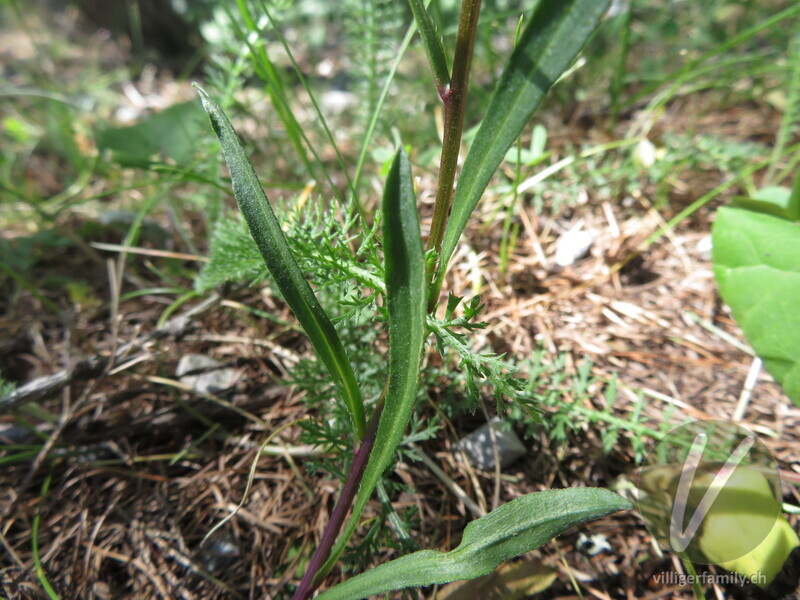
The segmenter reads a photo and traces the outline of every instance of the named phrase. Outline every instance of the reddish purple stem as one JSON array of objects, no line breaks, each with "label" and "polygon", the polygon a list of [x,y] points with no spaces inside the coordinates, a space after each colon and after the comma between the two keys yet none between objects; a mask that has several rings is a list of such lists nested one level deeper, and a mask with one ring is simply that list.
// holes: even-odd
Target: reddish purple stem
[{"label": "reddish purple stem", "polygon": [[363,441],[355,452],[354,457],[340,496],[336,504],[317,548],[294,595],[292,600],[308,600],[320,582],[313,581],[326,560],[350,509],[363,476],[367,462],[375,441],[383,402],[379,402],[371,418]]}]

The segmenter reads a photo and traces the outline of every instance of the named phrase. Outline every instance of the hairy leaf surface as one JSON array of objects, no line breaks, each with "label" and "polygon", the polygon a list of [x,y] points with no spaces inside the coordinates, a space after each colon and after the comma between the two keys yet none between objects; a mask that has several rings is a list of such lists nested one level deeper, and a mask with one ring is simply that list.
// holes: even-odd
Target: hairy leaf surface
[{"label": "hairy leaf surface", "polygon": [[488,574],[502,562],[539,547],[554,537],[574,526],[622,510],[631,509],[631,503],[606,489],[588,488],[570,488],[528,494],[505,504],[466,526],[460,546],[449,552],[430,550],[419,551],[381,565],[348,580],[318,596],[318,600],[356,600],[380,593],[404,588],[446,583],[457,580],[471,579]]},{"label": "hairy leaf surface", "polygon": [[336,331],[295,261],[279,223],[276,218],[237,135],[224,112],[206,92],[195,85],[215,132],[220,139],[224,158],[230,172],[234,195],[267,267],[288,304],[309,337],[316,351],[341,389],[359,438],[364,438],[365,422],[363,403],[353,370]]},{"label": "hairy leaf surface", "polygon": [[450,84],[449,70],[441,38],[423,0],[409,0],[410,5],[430,64],[436,86],[440,89]]},{"label": "hairy leaf surface", "polygon": [[410,165],[404,150],[400,147],[388,174],[382,203],[386,298],[389,317],[389,373],[384,407],[379,422],[376,441],[367,464],[351,517],[321,572],[326,572],[335,562],[358,524],[359,518],[381,476],[390,464],[395,451],[402,439],[416,400],[426,328],[425,262]]}]

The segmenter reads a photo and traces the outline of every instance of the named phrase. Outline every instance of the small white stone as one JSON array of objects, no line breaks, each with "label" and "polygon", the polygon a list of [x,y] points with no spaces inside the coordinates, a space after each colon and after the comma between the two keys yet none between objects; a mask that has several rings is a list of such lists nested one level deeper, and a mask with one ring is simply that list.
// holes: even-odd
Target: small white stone
[{"label": "small white stone", "polygon": [[125,124],[133,123],[137,121],[142,113],[141,109],[128,105],[119,107],[115,114],[115,119],[119,122]]},{"label": "small white stone", "polygon": [[635,147],[632,156],[634,163],[645,168],[649,168],[654,165],[658,156],[657,149],[653,143],[646,139],[642,139]]},{"label": "small white stone", "polygon": [[712,236],[709,234],[701,238],[696,244],[695,248],[700,257],[705,260],[711,260],[713,247]]},{"label": "small white stone", "polygon": [[591,231],[581,230],[570,230],[561,235],[556,244],[556,252],[554,260],[557,265],[561,267],[570,266],[580,259],[587,255],[596,237],[596,233]]},{"label": "small white stone", "polygon": [[336,115],[344,113],[347,110],[357,105],[358,99],[356,95],[350,92],[339,90],[331,90],[322,94],[321,101],[322,107],[325,112]]},{"label": "small white stone", "polygon": [[319,76],[324,77],[331,77],[334,73],[334,65],[333,61],[327,58],[319,62],[316,69]]},{"label": "small white stone", "polygon": [[[201,393],[208,394],[217,394],[225,391],[234,386],[238,376],[236,370],[231,368],[223,368],[221,363],[207,356],[198,354],[187,354],[182,356],[176,370],[176,375],[181,383]],[[194,371],[203,371],[198,373]]]},{"label": "small white stone", "polygon": [[589,556],[594,556],[605,551],[611,551],[612,549],[606,537],[601,534],[596,534],[588,537],[585,533],[581,533],[576,542],[576,548],[581,552]]}]

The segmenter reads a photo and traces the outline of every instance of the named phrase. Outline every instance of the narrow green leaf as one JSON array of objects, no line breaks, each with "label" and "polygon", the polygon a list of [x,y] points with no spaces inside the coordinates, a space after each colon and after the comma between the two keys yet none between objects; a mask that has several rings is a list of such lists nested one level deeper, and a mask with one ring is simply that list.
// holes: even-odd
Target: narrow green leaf
[{"label": "narrow green leaf", "polygon": [[441,38],[423,0],[409,0],[416,24],[419,30],[421,39],[431,67],[436,87],[440,92],[446,88],[450,82],[449,70]]},{"label": "narrow green leaf", "polygon": [[[740,208],[725,207],[719,210],[712,230],[714,271],[721,297],[731,308],[734,317],[755,351],[763,360],[765,366],[788,396],[800,407],[800,279],[800,221],[789,220],[770,214],[772,210],[761,212]],[[762,209],[764,205],[752,204]]]},{"label": "narrow green leaf", "polygon": [[195,84],[213,128],[220,140],[224,158],[230,172],[234,195],[267,267],[286,301],[311,340],[312,344],[341,390],[359,438],[363,438],[365,431],[365,421],[363,403],[353,370],[336,331],[327,315],[319,304],[312,290],[295,261],[285,237],[235,131],[223,111],[207,93]]},{"label": "narrow green leaf", "polygon": [[444,236],[436,279],[431,289],[432,297],[437,297],[451,256],[470,216],[507,151],[518,137],[547,92],[569,66],[596,28],[607,8],[610,0],[541,0],[513,52],[495,89],[486,114],[465,161],[454,197],[451,214]]},{"label": "narrow green leaf", "polygon": [[419,551],[381,565],[350,579],[319,595],[317,600],[356,600],[376,594],[404,588],[446,583],[457,580],[472,579],[488,574],[503,562],[541,546],[554,537],[574,526],[622,510],[630,510],[631,503],[606,489],[590,488],[572,488],[528,494],[505,504],[467,525],[461,543],[456,549],[446,553],[433,550]]},{"label": "narrow green leaf", "polygon": [[376,485],[379,477],[389,464],[395,449],[401,440],[415,403],[418,389],[418,380],[426,329],[425,285],[425,261],[411,170],[407,155],[402,147],[398,151],[389,174],[382,204],[383,220],[383,237],[387,310],[389,315],[389,371],[386,399],[378,430],[376,447],[373,451],[366,469],[365,483],[373,477]]},{"label": "narrow green leaf", "polygon": [[402,146],[398,151],[387,177],[382,206],[386,301],[389,318],[389,368],[385,404],[380,418],[375,445],[368,461],[351,516],[321,572],[325,573],[335,563],[358,524],[359,518],[382,474],[391,463],[395,450],[401,441],[416,399],[426,328],[425,262],[410,165]]}]

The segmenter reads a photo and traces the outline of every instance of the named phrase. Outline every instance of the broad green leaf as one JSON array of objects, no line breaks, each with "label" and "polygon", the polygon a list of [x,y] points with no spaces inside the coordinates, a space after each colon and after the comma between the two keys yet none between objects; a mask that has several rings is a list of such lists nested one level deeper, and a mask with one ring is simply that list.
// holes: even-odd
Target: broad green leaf
[{"label": "broad green leaf", "polygon": [[395,450],[401,441],[416,400],[426,328],[425,262],[410,165],[404,150],[400,147],[387,177],[382,206],[386,301],[389,318],[389,372],[384,406],[379,422],[376,441],[369,458],[351,516],[321,572],[326,573],[337,560],[357,525],[361,514],[381,476],[391,463]]},{"label": "broad green leaf", "polygon": [[286,301],[311,340],[312,344],[341,390],[359,438],[364,438],[365,424],[363,403],[353,370],[336,331],[295,261],[285,237],[235,131],[223,111],[207,93],[195,84],[213,128],[220,140],[224,158],[230,172],[234,195],[267,267]]},{"label": "broad green leaf", "polygon": [[772,215],[786,220],[795,221],[800,220],[800,176],[797,177],[794,191],[782,186],[771,186],[759,189],[752,197],[739,197],[734,200],[734,206]]},{"label": "broad green leaf", "polygon": [[410,5],[429,61],[437,89],[443,89],[450,84],[449,70],[441,38],[423,0],[409,0]]},{"label": "broad green leaf", "polygon": [[489,107],[465,161],[454,197],[451,215],[446,228],[435,282],[431,289],[432,297],[437,297],[450,259],[460,236],[485,189],[510,147],[518,137],[547,92],[569,66],[594,31],[609,4],[609,0],[542,0],[537,6],[509,60],[494,91]]},{"label": "broad green leaf", "polygon": [[730,306],[734,317],[752,346],[774,378],[783,386],[784,391],[796,404],[800,405],[800,296],[800,222],[739,208],[720,208],[713,229],[713,256],[714,270],[722,299]]},{"label": "broad green leaf", "polygon": [[112,159],[124,166],[147,167],[158,157],[172,159],[179,165],[185,165],[189,163],[197,147],[196,141],[203,129],[203,114],[193,101],[176,104],[133,125],[120,128],[112,128],[99,131],[97,135],[98,149],[111,151]]},{"label": "broad green leaf", "polygon": [[505,504],[466,526],[460,546],[448,553],[432,550],[419,551],[381,565],[348,580],[318,596],[318,600],[356,600],[380,593],[403,588],[423,586],[479,577],[490,573],[502,562],[539,547],[574,526],[622,510],[631,509],[631,503],[606,489],[590,488],[570,488],[528,494]]}]

